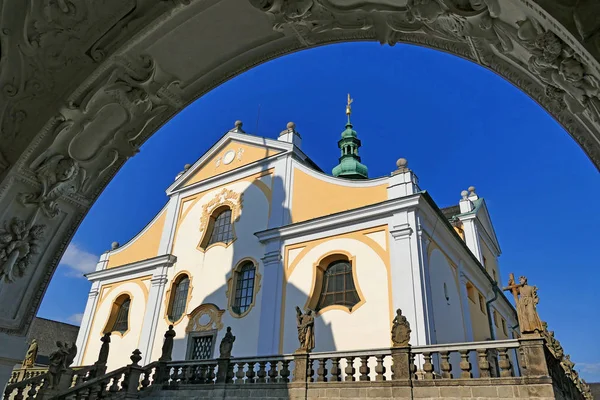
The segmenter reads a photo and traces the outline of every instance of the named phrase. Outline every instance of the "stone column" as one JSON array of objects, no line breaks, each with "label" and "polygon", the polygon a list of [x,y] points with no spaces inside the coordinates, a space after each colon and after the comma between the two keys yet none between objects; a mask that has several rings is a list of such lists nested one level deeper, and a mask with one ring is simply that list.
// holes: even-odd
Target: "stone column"
[{"label": "stone column", "polygon": [[545,338],[533,336],[528,337],[526,336],[519,339],[519,352],[521,360],[520,361],[521,375],[529,377],[549,376],[549,369],[546,361],[545,348]]},{"label": "stone column", "polygon": [[263,268],[263,273],[261,295],[261,306],[259,324],[258,356],[277,354],[279,351],[281,315],[283,283],[283,267],[279,239],[271,242],[267,243],[265,256],[262,258]]},{"label": "stone column", "polygon": [[151,282],[146,309],[139,341],[142,351],[142,366],[151,362],[152,352],[155,341],[158,322],[161,317],[164,313],[162,306],[164,302],[164,298],[166,289],[166,285],[168,281],[167,275],[168,267],[173,264],[163,264],[155,269]]}]

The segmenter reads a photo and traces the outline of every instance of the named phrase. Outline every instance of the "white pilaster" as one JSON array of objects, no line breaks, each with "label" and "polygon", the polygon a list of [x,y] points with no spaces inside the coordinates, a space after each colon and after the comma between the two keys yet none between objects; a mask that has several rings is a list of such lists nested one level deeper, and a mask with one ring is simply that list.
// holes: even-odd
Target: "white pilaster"
[{"label": "white pilaster", "polygon": [[400,308],[409,321],[411,328],[411,345],[417,345],[431,344],[431,329],[427,316],[426,307],[424,270],[421,264],[419,244],[415,234],[416,220],[414,210],[396,213],[390,220],[389,227],[391,238],[390,243],[392,286],[393,295],[392,302],[394,310]]},{"label": "white pilaster", "polygon": [[295,123],[289,122],[287,125],[287,129],[281,132],[277,140],[290,143],[294,145],[299,148],[301,148],[302,140],[300,135],[295,129]]},{"label": "white pilaster", "polygon": [[279,335],[281,320],[281,310],[283,299],[282,293],[283,287],[283,266],[281,252],[281,243],[278,239],[267,243],[265,255],[262,259],[263,267],[261,311],[260,313],[259,328],[258,356],[271,355],[277,354],[279,350]]},{"label": "white pilaster", "polygon": [[267,227],[268,229],[275,228],[287,225],[291,223],[291,208],[292,196],[293,174],[293,163],[290,155],[277,161],[273,176],[272,190],[271,211]]},{"label": "white pilaster", "polygon": [[[89,339],[89,335],[92,321],[97,305],[100,286],[100,282],[97,281],[92,283],[85,309],[80,326],[76,342],[77,349],[79,349],[74,360],[74,365],[82,365],[82,360],[85,347]],[[100,267],[101,262],[97,263]],[[100,270],[98,266],[96,270]]]},{"label": "white pilaster", "polygon": [[179,206],[180,192],[171,197],[167,206],[165,223],[161,237],[160,243],[159,245],[158,254],[164,254],[171,253],[175,230],[176,226],[178,206]]},{"label": "white pilaster", "polygon": [[419,192],[420,188],[418,186],[418,177],[407,167],[408,163],[406,159],[400,158],[397,162],[398,169],[391,174],[393,175],[389,178],[388,193],[388,199],[399,198]]},{"label": "white pilaster", "polygon": [[425,295],[424,300],[424,312],[425,324],[429,327],[429,344],[437,343],[434,314],[432,304],[430,299],[432,299],[431,282],[430,284],[431,279],[428,254],[428,247],[431,241],[429,237],[425,234],[422,229],[419,229],[418,234],[418,240],[419,256],[423,271],[424,282],[423,286]]},{"label": "white pilaster", "polygon": [[140,346],[140,350],[142,353],[142,366],[151,362],[152,350],[155,340],[158,322],[161,316],[162,306],[164,299],[166,285],[168,281],[168,267],[173,264],[164,264],[157,267],[154,272],[151,281],[147,304],[139,340]]},{"label": "white pilaster", "polygon": [[459,217],[463,225],[464,235],[467,246],[483,266],[483,256],[479,236],[478,230],[475,219],[476,219],[476,215],[472,214],[474,215],[460,216]]}]

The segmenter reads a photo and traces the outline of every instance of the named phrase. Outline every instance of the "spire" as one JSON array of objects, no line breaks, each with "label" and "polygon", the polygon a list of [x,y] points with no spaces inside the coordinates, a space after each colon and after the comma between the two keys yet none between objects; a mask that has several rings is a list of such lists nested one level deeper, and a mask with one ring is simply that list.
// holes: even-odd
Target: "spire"
[{"label": "spire", "polygon": [[354,100],[348,95],[346,109],[347,120],[346,129],[341,133],[341,138],[338,142],[338,146],[341,151],[341,156],[339,159],[339,164],[333,169],[332,174],[337,177],[352,179],[364,179],[368,178],[368,170],[366,166],[360,162],[361,160],[358,154],[358,150],[361,146],[361,142],[357,137],[357,132],[353,130],[353,126],[350,120],[350,116],[352,112],[351,105]]}]

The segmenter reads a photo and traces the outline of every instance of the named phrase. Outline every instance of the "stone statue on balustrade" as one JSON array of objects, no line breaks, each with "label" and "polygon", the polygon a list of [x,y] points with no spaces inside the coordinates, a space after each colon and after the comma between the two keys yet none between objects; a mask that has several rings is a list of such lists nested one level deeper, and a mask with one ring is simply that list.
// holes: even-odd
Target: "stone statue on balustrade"
[{"label": "stone statue on balustrade", "polygon": [[227,331],[220,344],[219,351],[220,349],[220,358],[231,358],[231,355],[233,344],[236,338],[231,332],[231,327],[227,327]]},{"label": "stone statue on balustrade", "polygon": [[38,345],[36,339],[33,339],[28,349],[25,357],[22,364],[23,368],[30,368],[34,367],[38,352]]},{"label": "stone statue on balustrade", "polygon": [[543,325],[538,315],[536,307],[539,301],[537,294],[537,287],[528,285],[527,278],[522,275],[519,279],[519,284],[515,283],[514,275],[510,274],[507,288],[503,288],[504,291],[511,291],[515,300],[520,330],[523,335],[532,334],[542,334],[543,330]]},{"label": "stone statue on balustrade", "polygon": [[73,362],[77,352],[77,348],[75,344],[70,345],[65,342],[57,341],[56,344],[58,349],[51,353],[49,357],[49,362],[48,373],[50,376],[49,383],[49,389],[57,389],[61,380],[62,375],[65,373]]},{"label": "stone statue on balustrade", "polygon": [[172,361],[172,354],[174,339],[176,335],[175,331],[173,329],[173,325],[169,325],[168,330],[165,332],[161,355],[159,359],[160,362],[167,362]]},{"label": "stone statue on balustrade", "polygon": [[314,349],[315,345],[314,318],[313,311],[309,309],[304,315],[297,305],[296,307],[297,317],[297,321],[298,337],[300,344],[300,348],[296,351],[300,353],[309,352]]},{"label": "stone statue on balustrade", "polygon": [[409,344],[411,331],[409,323],[405,316],[402,315],[401,309],[397,309],[397,313],[395,319],[394,317],[391,333],[393,347],[407,347],[411,345]]}]

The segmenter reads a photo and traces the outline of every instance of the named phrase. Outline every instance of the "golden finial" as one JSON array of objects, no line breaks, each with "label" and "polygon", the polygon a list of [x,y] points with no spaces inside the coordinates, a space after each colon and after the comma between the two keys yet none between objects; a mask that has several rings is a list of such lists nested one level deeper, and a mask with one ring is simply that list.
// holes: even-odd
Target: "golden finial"
[{"label": "golden finial", "polygon": [[351,99],[349,92],[348,95],[347,100],[346,113],[349,117],[351,113],[351,105],[353,101],[352,97]]}]

